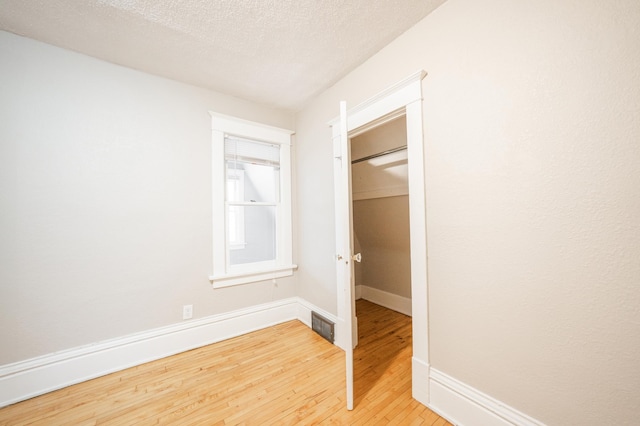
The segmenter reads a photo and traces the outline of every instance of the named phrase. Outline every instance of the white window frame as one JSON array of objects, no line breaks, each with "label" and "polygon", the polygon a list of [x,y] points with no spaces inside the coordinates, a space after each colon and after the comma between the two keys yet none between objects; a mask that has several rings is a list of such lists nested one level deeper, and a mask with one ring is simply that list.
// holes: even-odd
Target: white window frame
[{"label": "white window frame", "polygon": [[[214,288],[220,288],[274,279],[292,275],[297,266],[293,264],[292,255],[291,181],[291,138],[293,131],[270,126],[217,113],[210,112],[212,119],[212,190],[213,218],[212,222],[213,232],[213,273],[209,278]],[[225,200],[226,182],[225,151],[225,138],[228,135],[280,145],[280,204],[277,210],[276,227],[276,260],[268,262],[260,262],[231,266],[228,262],[228,251],[234,248],[229,245],[227,231],[227,213]]]}]

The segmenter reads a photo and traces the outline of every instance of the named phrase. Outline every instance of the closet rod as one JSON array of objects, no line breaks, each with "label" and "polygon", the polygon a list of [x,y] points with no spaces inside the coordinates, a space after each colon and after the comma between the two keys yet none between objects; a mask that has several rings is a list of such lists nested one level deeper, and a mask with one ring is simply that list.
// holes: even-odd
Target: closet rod
[{"label": "closet rod", "polygon": [[352,161],[351,164],[354,164],[372,159],[385,155],[408,149],[406,145],[398,147],[378,153],[363,157]]}]

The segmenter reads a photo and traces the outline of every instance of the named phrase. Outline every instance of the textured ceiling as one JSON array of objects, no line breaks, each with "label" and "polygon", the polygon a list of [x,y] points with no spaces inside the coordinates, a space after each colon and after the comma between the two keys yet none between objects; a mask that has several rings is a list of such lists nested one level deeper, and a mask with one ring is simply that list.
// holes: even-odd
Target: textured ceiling
[{"label": "textured ceiling", "polygon": [[297,111],[312,97],[328,87],[440,5],[444,0],[157,0],[0,0],[0,29],[11,32],[132,68],[258,102]]}]

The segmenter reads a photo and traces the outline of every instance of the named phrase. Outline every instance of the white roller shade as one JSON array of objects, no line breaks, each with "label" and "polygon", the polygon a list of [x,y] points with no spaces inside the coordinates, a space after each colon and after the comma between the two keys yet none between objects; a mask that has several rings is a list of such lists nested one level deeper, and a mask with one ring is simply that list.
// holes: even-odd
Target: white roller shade
[{"label": "white roller shade", "polygon": [[280,163],[280,146],[276,144],[272,144],[245,139],[233,136],[225,136],[225,160],[233,162],[242,162],[272,166],[279,169]]}]

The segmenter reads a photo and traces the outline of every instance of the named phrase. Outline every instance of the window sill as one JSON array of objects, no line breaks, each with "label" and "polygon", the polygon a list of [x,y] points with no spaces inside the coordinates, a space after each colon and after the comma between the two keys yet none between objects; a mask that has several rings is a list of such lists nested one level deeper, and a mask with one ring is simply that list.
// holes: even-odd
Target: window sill
[{"label": "window sill", "polygon": [[215,275],[209,277],[214,289],[227,287],[251,283],[285,277],[293,275],[293,271],[297,269],[297,265],[291,265],[276,267],[253,271],[248,271],[235,274]]}]

